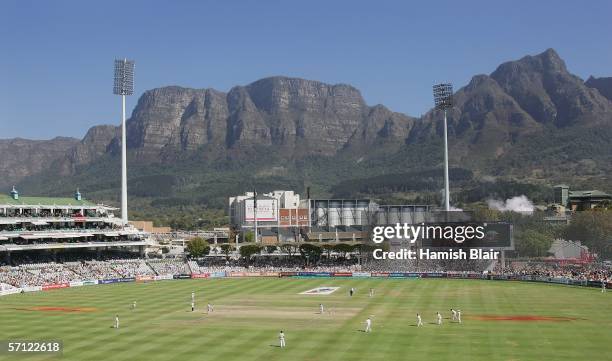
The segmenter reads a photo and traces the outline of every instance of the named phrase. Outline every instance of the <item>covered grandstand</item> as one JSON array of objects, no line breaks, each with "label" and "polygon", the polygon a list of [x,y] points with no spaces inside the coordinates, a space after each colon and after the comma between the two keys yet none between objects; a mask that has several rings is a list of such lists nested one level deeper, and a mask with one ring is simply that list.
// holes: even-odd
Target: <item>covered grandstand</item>
[{"label": "covered grandstand", "polygon": [[78,190],[72,198],[42,197],[20,197],[18,191],[14,188],[9,195],[0,195],[0,260],[10,265],[13,257],[24,258],[37,258],[41,255],[51,255],[53,259],[71,250],[93,251],[98,253],[110,249],[143,253],[147,244],[145,234],[130,226],[124,227],[120,218],[114,217],[115,208],[101,204],[96,204],[84,199]]}]

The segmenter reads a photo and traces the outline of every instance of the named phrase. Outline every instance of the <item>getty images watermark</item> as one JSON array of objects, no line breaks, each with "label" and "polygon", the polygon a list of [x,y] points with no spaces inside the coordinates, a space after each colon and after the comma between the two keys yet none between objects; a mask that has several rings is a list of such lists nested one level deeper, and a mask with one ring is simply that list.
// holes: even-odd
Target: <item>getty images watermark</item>
[{"label": "getty images watermark", "polygon": [[407,243],[415,247],[407,248],[402,248],[386,251],[381,248],[373,250],[373,258],[380,260],[388,259],[409,260],[419,259],[430,260],[495,260],[499,258],[501,252],[492,248],[500,249],[508,245],[510,236],[509,225],[492,224],[484,223],[456,224],[418,224],[398,223],[393,226],[377,226],[373,228],[372,241],[378,245],[387,239],[391,245],[396,244],[402,245]]}]

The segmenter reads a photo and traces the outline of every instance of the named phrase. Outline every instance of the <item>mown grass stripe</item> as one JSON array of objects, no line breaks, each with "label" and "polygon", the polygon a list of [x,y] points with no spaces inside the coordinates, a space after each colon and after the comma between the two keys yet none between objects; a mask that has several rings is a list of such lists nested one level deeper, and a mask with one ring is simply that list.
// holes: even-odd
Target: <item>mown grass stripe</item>
[{"label": "mown grass stripe", "polygon": [[[157,282],[148,284],[104,285],[0,297],[0,339],[49,337],[63,339],[66,351],[62,359],[67,361],[108,360],[256,360],[263,361],[286,360],[386,360],[424,359],[433,360],[600,360],[612,352],[612,316],[607,310],[612,299],[612,293],[604,294],[590,289],[530,283],[468,280],[418,279],[218,279]],[[537,315],[576,317],[576,321],[554,322],[483,321],[476,317],[486,315]],[[446,318],[442,327],[433,324],[435,312],[440,310],[447,318],[451,307],[463,309],[464,325],[451,324]],[[23,310],[37,306],[91,307],[95,312],[68,312]],[[330,296],[305,296],[297,293],[323,285],[342,287]],[[276,347],[279,328],[286,330],[288,347],[282,351]],[[368,315],[374,315],[373,333],[365,334],[359,331]],[[2,357],[2,360],[42,360],[53,358],[24,355]],[[216,306],[218,314],[205,315],[205,304],[210,298]],[[422,312],[426,326],[417,330],[415,326],[415,312]],[[196,290],[197,312],[189,312],[191,290]],[[111,328],[115,312],[120,314],[122,327],[119,331]],[[334,314],[321,315],[317,313],[319,303],[324,303]],[[352,299],[347,294],[350,287],[358,288]],[[370,286],[376,289],[375,297],[367,297]],[[129,309],[134,299],[139,303],[135,311]],[[252,309],[256,314],[243,313]]]}]

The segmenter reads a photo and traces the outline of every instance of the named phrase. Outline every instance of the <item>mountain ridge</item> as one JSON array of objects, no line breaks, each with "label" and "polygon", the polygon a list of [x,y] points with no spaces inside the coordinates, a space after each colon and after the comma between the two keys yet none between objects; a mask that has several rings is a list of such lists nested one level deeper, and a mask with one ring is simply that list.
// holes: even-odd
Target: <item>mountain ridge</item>
[{"label": "mountain ridge", "polygon": [[[367,178],[369,173],[381,174],[392,173],[395,168],[431,169],[440,166],[441,154],[439,147],[442,131],[442,115],[435,108],[418,118],[395,112],[382,105],[367,105],[359,90],[347,84],[328,84],[318,81],[282,76],[264,78],[223,92],[208,88],[201,89],[171,86],[146,90],[139,99],[127,124],[131,180],[167,174],[172,166],[184,172],[167,175],[172,178],[165,189],[174,196],[187,197],[207,187],[219,188],[211,182],[225,175],[232,179],[220,197],[231,191],[241,192],[251,184],[263,181],[282,187],[310,185],[327,193],[334,184],[352,178]],[[449,138],[451,162],[473,171],[475,177],[505,177],[548,183],[564,178],[583,184],[600,184],[609,178],[611,143],[597,136],[609,132],[612,127],[612,103],[593,84],[589,85],[568,71],[564,62],[553,49],[501,64],[490,74],[477,75],[455,93],[455,106],[449,110]],[[53,192],[51,178],[60,175],[79,180],[105,170],[107,176],[118,171],[119,132],[117,125],[93,126],[83,138],[55,159],[46,162],[50,168],[15,175],[10,182],[19,182],[40,191]],[[112,190],[117,184],[108,180],[103,187],[84,180],[101,198],[114,197]],[[58,187],[65,193],[67,184]]]}]

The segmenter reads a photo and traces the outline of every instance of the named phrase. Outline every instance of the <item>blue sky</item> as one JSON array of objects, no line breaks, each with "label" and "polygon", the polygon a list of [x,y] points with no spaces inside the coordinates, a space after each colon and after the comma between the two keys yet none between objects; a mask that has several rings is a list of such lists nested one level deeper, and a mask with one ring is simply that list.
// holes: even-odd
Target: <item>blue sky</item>
[{"label": "blue sky", "polygon": [[120,100],[112,94],[112,69],[114,57],[128,57],[136,60],[136,94],[128,99],[129,112],[143,90],[168,85],[178,85],[201,88],[210,87],[225,91],[270,75],[294,76],[334,83],[348,83],[360,89],[368,104],[383,104],[394,110],[418,116],[431,107],[431,84],[440,81],[452,81],[457,88],[466,84],[474,74],[491,73],[499,63],[553,48],[558,51],[572,72],[584,78],[590,76],[612,76],[612,3],[608,1],[421,1],[229,1],[60,1],[0,0],[0,138],[18,137],[44,139],[60,135],[82,137],[91,125],[120,123]]}]

